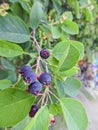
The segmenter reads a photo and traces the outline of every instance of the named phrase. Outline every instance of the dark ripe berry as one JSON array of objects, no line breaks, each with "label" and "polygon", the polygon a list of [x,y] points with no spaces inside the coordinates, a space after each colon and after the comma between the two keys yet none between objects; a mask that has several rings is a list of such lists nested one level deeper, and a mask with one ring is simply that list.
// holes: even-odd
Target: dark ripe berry
[{"label": "dark ripe berry", "polygon": [[23,66],[20,71],[19,73],[23,76],[24,74],[24,72],[28,71],[32,71],[32,68],[29,66]]},{"label": "dark ripe berry", "polygon": [[47,59],[50,55],[50,52],[46,49],[44,49],[40,51],[40,55],[43,59]]},{"label": "dark ripe berry", "polygon": [[36,81],[36,77],[37,79],[35,72],[31,71],[27,71],[26,73],[25,71],[23,78],[26,83],[30,84]]},{"label": "dark ripe berry", "polygon": [[51,75],[48,73],[42,73],[39,78],[39,80],[42,84],[46,85],[50,85],[51,81]]},{"label": "dark ripe berry", "polygon": [[29,91],[36,96],[38,95],[38,94],[42,89],[42,84],[39,82],[35,81],[35,82],[30,84],[29,87]]},{"label": "dark ripe berry", "polygon": [[34,116],[38,110],[39,109],[37,105],[32,105],[31,109],[29,113],[30,118],[31,117],[35,117]]},{"label": "dark ripe berry", "polygon": [[27,66],[23,66],[20,71],[20,73],[26,83],[31,84],[31,83],[36,81],[36,76],[35,72],[33,72],[31,67]]}]

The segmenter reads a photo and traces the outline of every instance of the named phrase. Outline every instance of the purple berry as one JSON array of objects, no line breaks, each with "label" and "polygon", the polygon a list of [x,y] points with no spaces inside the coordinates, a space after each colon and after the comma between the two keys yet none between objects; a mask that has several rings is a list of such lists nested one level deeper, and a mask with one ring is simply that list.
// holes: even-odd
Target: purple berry
[{"label": "purple berry", "polygon": [[29,66],[23,66],[20,71],[20,74],[23,76],[26,71],[32,71],[32,68]]},{"label": "purple berry", "polygon": [[27,66],[23,66],[20,71],[21,76],[23,76],[23,78],[26,83],[31,84],[31,83],[36,81],[36,76],[35,72],[33,72],[31,67]]},{"label": "purple berry", "polygon": [[23,78],[25,82],[30,84],[36,81],[36,77],[37,79],[35,72],[31,71],[27,71],[26,73],[25,71]]},{"label": "purple berry", "polygon": [[31,109],[29,113],[30,118],[31,117],[35,117],[34,116],[38,110],[39,109],[37,105],[32,105]]},{"label": "purple berry", "polygon": [[47,59],[50,55],[50,52],[46,49],[44,49],[40,51],[40,55],[43,59]]},{"label": "purple berry", "polygon": [[38,94],[42,89],[42,84],[39,82],[35,81],[35,82],[30,84],[29,87],[29,91],[36,96],[38,95]]},{"label": "purple berry", "polygon": [[39,80],[42,84],[46,85],[50,85],[51,79],[51,75],[48,73],[42,73],[39,78]]}]

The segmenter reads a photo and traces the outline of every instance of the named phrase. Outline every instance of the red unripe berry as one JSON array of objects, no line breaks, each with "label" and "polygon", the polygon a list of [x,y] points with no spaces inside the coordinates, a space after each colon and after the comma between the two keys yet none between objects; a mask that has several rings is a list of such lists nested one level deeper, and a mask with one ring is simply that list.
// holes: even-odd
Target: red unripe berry
[{"label": "red unripe berry", "polygon": [[50,114],[50,124],[53,125],[54,125],[56,121],[55,120],[54,115]]}]

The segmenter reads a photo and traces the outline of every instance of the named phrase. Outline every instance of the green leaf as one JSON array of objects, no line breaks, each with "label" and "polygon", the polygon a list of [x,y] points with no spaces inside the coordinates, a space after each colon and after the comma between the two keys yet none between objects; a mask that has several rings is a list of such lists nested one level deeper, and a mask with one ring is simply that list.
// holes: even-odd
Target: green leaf
[{"label": "green leaf", "polygon": [[54,39],[58,39],[60,37],[61,31],[59,27],[55,26],[51,26],[52,36]]},{"label": "green leaf", "polygon": [[77,100],[69,98],[65,98],[61,99],[61,102],[60,102],[64,118],[66,122],[68,129],[69,130],[86,130],[88,124],[88,120],[85,109],[84,108],[82,104]]},{"label": "green leaf", "polygon": [[51,104],[49,107],[49,113],[54,115],[55,116],[61,112],[61,109],[59,104]]},{"label": "green leaf", "polygon": [[74,66],[75,66],[79,58],[79,54],[80,56],[79,51],[81,50],[77,49],[78,47],[78,45],[76,49],[76,46],[71,43],[70,40],[65,40],[61,42],[60,42],[53,48],[52,53],[55,58],[59,61],[59,64],[57,64],[57,68],[58,67],[56,72],[58,72],[60,69],[60,71],[64,71],[70,69]]},{"label": "green leaf", "polygon": [[63,77],[69,77],[77,73],[78,73],[79,68],[78,67],[74,67],[70,69],[65,71],[60,71],[58,72],[60,76],[61,75]]},{"label": "green leaf", "polygon": [[26,2],[20,2],[21,5],[24,10],[28,13],[30,12],[30,5]]},{"label": "green leaf", "polygon": [[91,10],[87,8],[83,8],[83,10],[82,10],[84,14],[87,21],[91,21],[92,19],[92,11]]},{"label": "green leaf", "polygon": [[8,72],[5,70],[0,70],[0,80],[4,79],[8,77]]},{"label": "green leaf", "polygon": [[65,20],[62,24],[60,24],[61,29],[65,32],[72,35],[77,34],[79,33],[79,29],[77,24],[74,22],[69,20]]},{"label": "green leaf", "polygon": [[42,6],[40,2],[36,1],[35,1],[33,6],[32,7],[30,15],[30,27],[34,29],[37,28],[41,21],[43,14]]},{"label": "green leaf", "polygon": [[80,42],[72,40],[70,40],[70,44],[74,46],[79,52],[80,54],[79,59],[82,59],[84,56],[84,45]]},{"label": "green leaf", "polygon": [[67,78],[65,82],[62,83],[62,85],[64,89],[65,94],[66,94],[72,97],[76,97],[78,94],[82,86],[79,80],[75,78],[71,77],[69,78]]},{"label": "green leaf", "polygon": [[74,8],[76,15],[77,19],[78,18],[80,17],[79,6],[79,2],[77,1],[73,4],[75,4],[75,8]]},{"label": "green leaf", "polygon": [[51,54],[49,58],[47,60],[50,66],[51,66],[51,70],[56,71],[58,67],[59,62],[58,61],[55,57]]},{"label": "green leaf", "polygon": [[47,106],[44,106],[40,108],[38,112],[37,112],[35,116],[24,130],[48,130],[49,122],[49,112]]},{"label": "green leaf", "polygon": [[8,70],[10,71],[8,71],[8,75],[7,79],[8,79],[14,83],[17,81],[17,76],[15,71]]},{"label": "green leaf", "polygon": [[0,39],[2,39],[12,42],[18,43],[22,43],[30,40],[30,38],[28,29],[25,24],[24,21],[23,21],[19,18],[17,16],[13,16],[13,15],[8,14],[4,17],[1,17],[0,15]]},{"label": "green leaf", "polygon": [[4,80],[0,80],[0,90],[2,90],[11,86],[11,84],[12,84],[10,80],[6,79],[2,79]]},{"label": "green leaf", "polygon": [[62,4],[60,0],[59,1],[55,0],[53,0],[53,5],[58,14],[60,14],[61,10],[61,6]]},{"label": "green leaf", "polygon": [[22,49],[20,46],[6,41],[0,40],[0,56],[7,57],[13,57],[18,56],[24,54],[23,50]]},{"label": "green leaf", "polygon": [[10,9],[14,15],[15,15],[23,19],[24,14],[25,12],[19,2],[16,2],[12,4],[10,8]]},{"label": "green leaf", "polygon": [[14,65],[10,63],[10,61],[4,58],[1,58],[1,63],[5,69],[12,70],[10,71],[15,71],[15,69]]},{"label": "green leaf", "polygon": [[77,63],[79,57],[79,53],[77,49],[76,49],[72,46],[70,46],[70,49],[67,57],[62,65],[60,69],[61,71],[70,69],[71,68]]},{"label": "green leaf", "polygon": [[61,81],[60,80],[56,80],[56,84],[58,92],[60,98],[63,98],[65,95],[64,88]]},{"label": "green leaf", "polygon": [[29,123],[31,119],[28,115],[27,117],[23,119],[23,120],[13,127],[12,126],[11,130],[24,130],[25,128]]},{"label": "green leaf", "polygon": [[64,19],[67,20],[65,19],[72,21],[73,20],[73,16],[71,11],[65,11],[62,15],[60,19],[66,18]]},{"label": "green leaf", "polygon": [[19,88],[23,90],[27,90],[26,89],[28,86],[28,84],[25,84],[22,77],[18,77],[21,78],[19,80],[15,86],[17,88]]},{"label": "green leaf", "polygon": [[60,67],[61,72],[62,71],[70,69],[74,66],[75,66],[79,58],[79,52],[74,46],[70,45],[70,48],[67,56],[63,63]]},{"label": "green leaf", "polygon": [[80,16],[79,11],[79,4],[78,0],[72,0],[74,1],[70,0],[67,0],[67,1],[71,8],[72,7],[74,10],[77,18],[79,18],[79,14]]},{"label": "green leaf", "polygon": [[64,57],[65,59],[68,53],[69,47],[69,43],[65,41],[61,41],[63,42],[60,42],[54,47],[52,51],[53,55],[56,59],[60,61],[63,57],[64,60]]},{"label": "green leaf", "polygon": [[30,108],[34,100],[34,98],[31,94],[27,94],[26,92],[19,89],[13,88],[9,88],[7,89],[6,89],[0,92],[0,127],[7,127],[12,126],[16,124],[20,121],[24,119],[29,112],[30,110]]}]

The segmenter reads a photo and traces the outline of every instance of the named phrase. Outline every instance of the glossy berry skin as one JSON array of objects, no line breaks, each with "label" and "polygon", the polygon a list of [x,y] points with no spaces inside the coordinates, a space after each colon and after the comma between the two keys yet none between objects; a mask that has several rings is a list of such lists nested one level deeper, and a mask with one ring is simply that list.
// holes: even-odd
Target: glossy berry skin
[{"label": "glossy berry skin", "polygon": [[32,105],[31,110],[30,109],[29,115],[30,117],[34,117],[39,108],[38,107],[37,105]]},{"label": "glossy berry skin", "polygon": [[44,49],[40,51],[40,54],[41,58],[46,59],[50,56],[50,52],[46,49]]},{"label": "glossy berry skin", "polygon": [[42,89],[42,84],[39,82],[35,81],[35,82],[30,84],[29,87],[29,91],[36,96],[38,95],[38,94]]},{"label": "glossy berry skin", "polygon": [[31,67],[27,66],[23,66],[20,71],[20,73],[26,83],[31,84],[31,83],[36,81],[36,76],[35,72],[33,72]]},{"label": "glossy berry skin", "polygon": [[50,74],[45,72],[46,73],[42,73],[39,78],[39,80],[42,84],[46,85],[50,85],[51,81],[51,75]]}]

